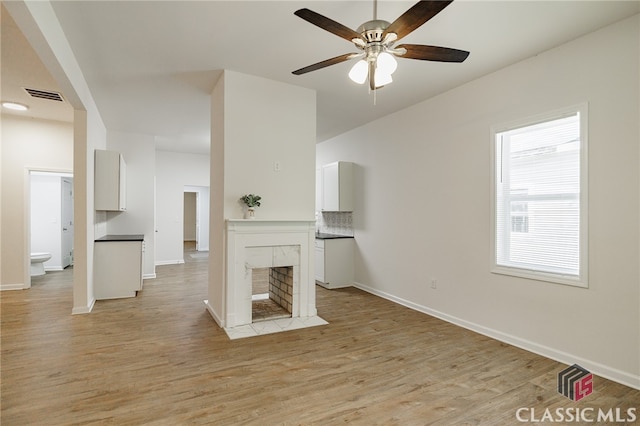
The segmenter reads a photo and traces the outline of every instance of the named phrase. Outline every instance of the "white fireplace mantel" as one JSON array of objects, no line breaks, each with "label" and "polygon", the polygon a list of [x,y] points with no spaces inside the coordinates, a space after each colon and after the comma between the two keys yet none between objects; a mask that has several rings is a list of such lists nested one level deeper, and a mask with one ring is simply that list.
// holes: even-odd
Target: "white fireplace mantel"
[{"label": "white fireplace mantel", "polygon": [[228,219],[226,223],[225,301],[224,318],[216,318],[213,311],[210,311],[217,323],[225,328],[231,328],[251,324],[252,268],[294,266],[293,306],[292,317],[311,317],[317,315],[315,299],[315,278],[314,261],[315,221],[284,220]]}]

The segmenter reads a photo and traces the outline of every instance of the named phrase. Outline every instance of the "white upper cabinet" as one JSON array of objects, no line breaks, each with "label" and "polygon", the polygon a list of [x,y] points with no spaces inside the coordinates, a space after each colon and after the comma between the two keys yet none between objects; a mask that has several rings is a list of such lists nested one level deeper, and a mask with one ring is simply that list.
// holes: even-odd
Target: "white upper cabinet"
[{"label": "white upper cabinet", "polygon": [[317,212],[322,210],[322,200],[323,196],[322,191],[322,168],[318,167],[315,174],[315,211]]},{"label": "white upper cabinet", "polygon": [[348,212],[353,210],[353,164],[350,162],[336,162],[322,166],[322,202],[321,211],[343,211]]},{"label": "white upper cabinet", "polygon": [[106,211],[122,211],[126,210],[126,165],[122,155],[116,151],[95,150],[95,179],[94,204],[95,210]]}]

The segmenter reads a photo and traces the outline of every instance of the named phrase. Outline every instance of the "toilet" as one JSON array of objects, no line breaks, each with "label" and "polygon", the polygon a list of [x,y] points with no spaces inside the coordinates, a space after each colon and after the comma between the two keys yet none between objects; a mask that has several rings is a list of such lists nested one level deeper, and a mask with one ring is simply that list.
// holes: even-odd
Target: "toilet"
[{"label": "toilet", "polygon": [[31,253],[30,276],[38,276],[46,274],[44,267],[44,262],[48,261],[53,256],[49,253]]}]

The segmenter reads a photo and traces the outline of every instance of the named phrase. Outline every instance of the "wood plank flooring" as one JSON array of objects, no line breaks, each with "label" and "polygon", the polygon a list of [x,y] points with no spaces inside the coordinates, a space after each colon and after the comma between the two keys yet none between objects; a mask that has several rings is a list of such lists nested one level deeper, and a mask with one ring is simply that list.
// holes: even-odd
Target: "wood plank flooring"
[{"label": "wood plank flooring", "polygon": [[621,408],[640,407],[640,392],[595,376],[593,394],[576,403],[556,393],[556,374],[567,366],[466,330],[352,288],[329,291],[317,286],[317,311],[330,325],[231,341],[206,312],[203,302],[207,297],[207,259],[192,259],[185,255],[186,264],[157,267],[157,279],[147,280],[137,298],[97,302],[91,314],[72,316],[72,272],[68,270],[34,278],[31,290],[3,292],[1,296],[1,425],[270,425],[329,425],[349,423],[359,425],[518,425],[515,415],[517,408],[532,407],[539,419],[546,408]]}]

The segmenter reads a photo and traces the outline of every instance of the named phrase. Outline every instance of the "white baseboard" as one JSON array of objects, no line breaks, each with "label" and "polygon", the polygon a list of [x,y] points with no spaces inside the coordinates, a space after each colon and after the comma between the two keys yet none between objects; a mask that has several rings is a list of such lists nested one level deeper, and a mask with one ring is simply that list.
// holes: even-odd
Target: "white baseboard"
[{"label": "white baseboard", "polygon": [[210,305],[208,300],[203,301],[207,310],[219,327],[224,328],[224,322],[222,318],[221,319],[217,313],[216,313],[214,308]]},{"label": "white baseboard", "polygon": [[557,361],[569,365],[578,364],[596,375],[636,389],[640,390],[640,375],[636,375],[613,368],[594,361],[589,360],[577,355],[571,354],[496,330],[449,315],[398,297],[354,281],[354,287],[409,308],[429,315],[497,340]]},{"label": "white baseboard", "polygon": [[4,291],[19,290],[25,289],[24,284],[20,283],[18,284],[1,284],[0,287],[0,291]]},{"label": "white baseboard", "polygon": [[150,279],[154,279],[156,278],[156,274],[154,273],[150,274],[143,274],[143,280]]},{"label": "white baseboard", "polygon": [[169,265],[178,264],[183,264],[185,263],[184,259],[180,259],[178,260],[159,261],[157,261],[155,262],[155,266]]},{"label": "white baseboard", "polygon": [[72,315],[85,314],[91,313],[92,310],[95,304],[96,300],[97,299],[93,298],[88,306],[73,307],[72,311]]}]

